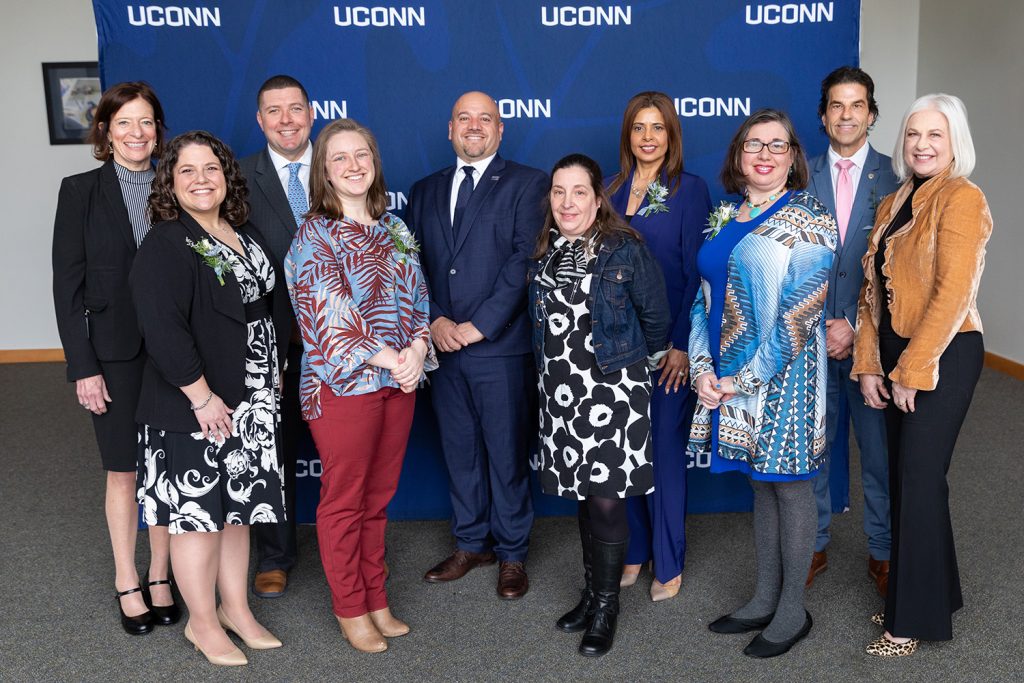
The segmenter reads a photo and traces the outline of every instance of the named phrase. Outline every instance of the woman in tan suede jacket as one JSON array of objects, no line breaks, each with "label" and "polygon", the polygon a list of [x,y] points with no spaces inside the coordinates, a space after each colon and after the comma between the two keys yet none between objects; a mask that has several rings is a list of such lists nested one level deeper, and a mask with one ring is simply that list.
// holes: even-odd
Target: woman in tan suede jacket
[{"label": "woman in tan suede jacket", "polygon": [[890,468],[890,506],[893,546],[885,611],[873,618],[886,632],[866,647],[869,655],[904,656],[914,653],[920,640],[951,640],[951,615],[963,605],[949,512],[946,476],[955,444],[983,364],[982,327],[976,301],[992,219],[984,194],[966,178],[974,168],[975,155],[963,102],[954,96],[938,94],[920,97],[905,114],[893,158],[894,171],[904,182],[898,191],[882,200],[863,262],[865,278],[859,305],[852,377],[859,380],[866,405],[885,410]]}]

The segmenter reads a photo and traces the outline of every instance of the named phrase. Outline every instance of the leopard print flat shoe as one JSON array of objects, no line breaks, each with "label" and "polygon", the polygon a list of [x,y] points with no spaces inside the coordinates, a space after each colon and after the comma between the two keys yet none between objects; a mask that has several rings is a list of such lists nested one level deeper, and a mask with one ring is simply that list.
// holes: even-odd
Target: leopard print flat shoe
[{"label": "leopard print flat shoe", "polygon": [[911,639],[907,642],[903,643],[897,643],[889,640],[883,635],[866,646],[866,653],[870,655],[882,657],[902,657],[911,655],[915,652],[919,644],[919,639]]},{"label": "leopard print flat shoe", "polygon": [[881,627],[885,626],[884,625],[884,612],[880,611],[880,612],[873,614],[870,618],[871,622]]}]

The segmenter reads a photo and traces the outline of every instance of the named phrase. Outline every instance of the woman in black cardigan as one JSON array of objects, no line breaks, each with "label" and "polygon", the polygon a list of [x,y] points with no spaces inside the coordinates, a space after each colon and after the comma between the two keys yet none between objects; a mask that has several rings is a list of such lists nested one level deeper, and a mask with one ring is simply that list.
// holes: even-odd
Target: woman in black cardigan
[{"label": "woman in black cardigan", "polygon": [[168,536],[166,527],[149,528],[151,556],[147,582],[143,588],[135,564],[138,512],[136,500],[137,430],[134,418],[146,356],[127,286],[128,275],[139,244],[150,229],[147,203],[154,174],[151,157],[163,144],[163,109],[153,90],[143,82],[119,83],[106,91],[99,102],[89,136],[95,158],[105,163],[99,168],[63,179],[59,195],[53,238],[53,292],[57,322],[67,364],[67,379],[75,384],[78,403],[91,413],[106,478],[105,512],[115,563],[115,587],[124,630],[133,635],[149,634],[154,624],[171,625],[181,614],[171,594],[168,572]]},{"label": "woman in black cardigan", "polygon": [[190,612],[184,636],[214,664],[241,665],[248,662],[224,631],[233,631],[252,649],[280,648],[281,642],[255,620],[247,602],[249,524],[283,522],[285,513],[277,450],[281,375],[290,317],[283,274],[262,237],[248,222],[247,186],[228,147],[207,132],[191,131],[172,140],[160,158],[149,206],[158,223],[138,252],[129,282],[148,354],[136,419],[140,426],[138,488],[147,523],[169,526],[171,559],[179,589]]}]

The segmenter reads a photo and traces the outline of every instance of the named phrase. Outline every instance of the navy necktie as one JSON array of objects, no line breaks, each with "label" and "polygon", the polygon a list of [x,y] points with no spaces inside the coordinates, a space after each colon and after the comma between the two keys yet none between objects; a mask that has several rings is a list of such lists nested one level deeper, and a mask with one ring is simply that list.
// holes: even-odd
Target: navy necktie
[{"label": "navy necktie", "polygon": [[474,189],[473,176],[473,166],[467,165],[460,168],[464,174],[462,181],[457,193],[452,227],[454,235],[458,233],[462,217],[469,202]]}]

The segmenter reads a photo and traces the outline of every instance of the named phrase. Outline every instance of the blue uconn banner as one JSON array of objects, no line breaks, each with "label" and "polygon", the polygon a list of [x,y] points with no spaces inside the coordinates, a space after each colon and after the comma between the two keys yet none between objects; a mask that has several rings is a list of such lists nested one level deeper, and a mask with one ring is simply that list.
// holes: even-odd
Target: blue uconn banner
[{"label": "blue uconn banner", "polygon": [[[446,129],[453,101],[465,90],[484,90],[496,99],[505,124],[501,155],[545,170],[566,153],[580,151],[597,158],[607,174],[617,169],[619,128],[626,101],[640,90],[661,90],[672,98],[683,129],[685,167],[708,180],[715,202],[723,194],[717,179],[725,149],[740,122],[755,109],[769,105],[787,110],[811,154],[823,151],[827,143],[816,115],[819,81],[835,66],[858,63],[860,0],[765,2],[757,0],[661,0],[591,3],[527,0],[423,0],[358,2],[295,0],[136,2],[94,0],[103,87],[126,80],[147,80],[161,97],[171,135],[195,128],[208,129],[229,143],[240,158],[257,151],[266,143],[256,123],[256,92],[266,77],[285,72],[307,87],[316,118],[313,135],[330,119],[354,118],[370,126],[379,139],[393,212],[403,214],[412,182],[455,161]],[[435,518],[449,515],[448,486],[427,391],[422,391],[398,494],[389,511],[392,518]],[[688,483],[691,513],[750,509],[750,489],[741,477],[709,475],[707,462],[691,462]],[[318,494],[319,461],[309,443],[299,461],[299,521],[311,521]],[[540,514],[572,513],[575,505],[537,494],[534,501]],[[840,477],[834,502],[845,503],[845,468],[837,465]]]}]

